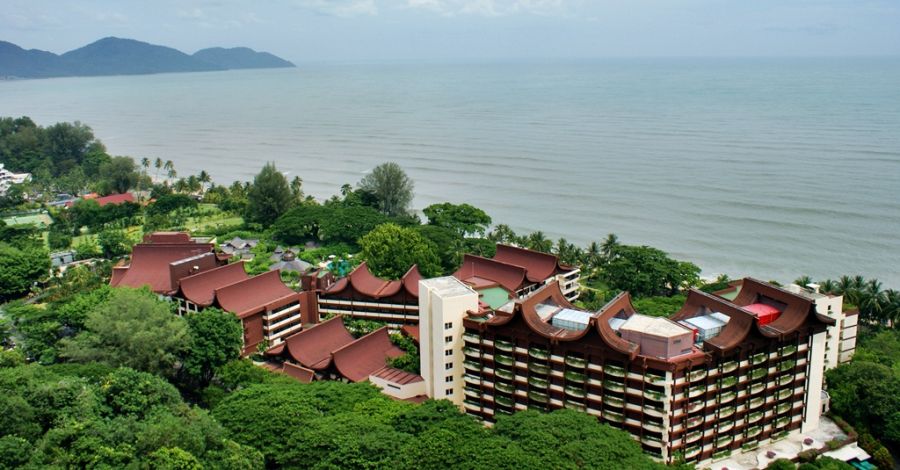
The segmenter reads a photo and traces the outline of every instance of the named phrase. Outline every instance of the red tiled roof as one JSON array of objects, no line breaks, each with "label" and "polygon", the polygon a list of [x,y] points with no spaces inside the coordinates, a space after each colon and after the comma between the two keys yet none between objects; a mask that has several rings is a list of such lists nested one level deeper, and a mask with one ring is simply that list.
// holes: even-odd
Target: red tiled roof
[{"label": "red tiled roof", "polygon": [[525,282],[526,276],[526,269],[522,267],[491,259],[481,257],[465,253],[462,266],[452,275],[464,282],[477,283],[486,280],[492,281],[497,283],[508,291],[513,293],[520,289]]},{"label": "red tiled roof", "polygon": [[419,344],[420,338],[420,331],[418,325],[403,325],[401,328],[401,332],[414,340],[416,344]]},{"label": "red tiled roof", "polygon": [[410,373],[402,370],[386,366],[370,374],[372,376],[383,379],[391,383],[403,385],[425,381],[423,377],[417,374]]},{"label": "red tiled roof", "polygon": [[215,293],[216,289],[231,285],[249,279],[244,267],[243,261],[222,266],[182,278],[180,282],[180,293],[182,297],[200,306],[206,307],[212,305],[215,299]]},{"label": "red tiled roof", "polygon": [[[124,273],[117,273],[112,277],[110,285],[114,287],[123,286],[138,288],[148,285],[155,293],[170,294],[178,288],[178,278],[172,278],[176,273],[171,264],[188,258],[213,252],[213,244],[182,243],[162,244],[138,244],[133,247],[130,266],[115,269]],[[210,257],[198,258],[197,266],[201,269],[210,269],[215,266],[215,256]],[[192,264],[187,269],[193,268]]]},{"label": "red tiled roof", "polygon": [[338,281],[326,290],[325,294],[332,294],[340,292],[349,286],[361,294],[375,299],[389,297],[398,293],[404,287],[411,296],[418,297],[418,281],[422,278],[417,266],[413,265],[400,280],[384,280],[373,275],[369,270],[367,265],[364,261],[346,277]]},{"label": "red tiled roof", "polygon": [[290,358],[298,362],[305,367],[315,370],[322,370],[330,366],[333,351],[353,342],[354,338],[344,326],[342,317],[337,316],[309,329],[305,330],[288,337],[282,345],[277,346],[269,351],[270,356],[285,351]]},{"label": "red tiled roof", "polygon": [[503,244],[497,244],[496,249],[496,253],[493,259],[501,262],[518,266],[525,268],[528,280],[532,282],[542,282],[548,278],[560,272],[567,272],[572,270],[573,268],[560,265],[558,257],[554,255]]},{"label": "red tiled roof", "polygon": [[315,376],[315,372],[304,367],[285,362],[281,371],[285,374],[298,380],[303,383],[308,383],[312,382]]},{"label": "red tiled roof", "polygon": [[145,235],[143,241],[146,243],[163,244],[174,243],[178,244],[191,242],[189,233],[183,232],[156,232]]},{"label": "red tiled roof", "polygon": [[267,272],[254,277],[215,289],[215,296],[217,304],[224,310],[234,313],[240,318],[261,311],[271,304],[288,297],[298,295],[280,280],[280,272],[276,270]]},{"label": "red tiled roof", "polygon": [[367,380],[372,373],[385,367],[386,358],[400,357],[405,352],[391,343],[387,327],[383,327],[332,352],[335,367],[342,376],[353,382],[361,382]]},{"label": "red tiled roof", "polygon": [[115,194],[97,198],[95,199],[99,205],[102,207],[108,204],[112,204],[114,205],[121,204],[125,202],[134,202],[134,196],[130,193],[125,193],[121,194]]}]

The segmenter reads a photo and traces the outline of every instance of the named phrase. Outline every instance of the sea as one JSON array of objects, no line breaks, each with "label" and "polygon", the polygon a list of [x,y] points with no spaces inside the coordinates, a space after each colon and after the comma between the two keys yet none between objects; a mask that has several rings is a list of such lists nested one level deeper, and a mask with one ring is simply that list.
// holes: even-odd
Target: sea
[{"label": "sea", "polygon": [[322,199],[337,193],[343,183],[355,184],[376,164],[397,161],[415,181],[415,209],[440,201],[473,204],[519,232],[541,231],[554,240],[563,237],[582,246],[615,232],[623,243],[655,246],[702,267],[704,275],[754,276],[766,280],[789,281],[803,274],[818,279],[859,274],[880,279],[887,287],[900,288],[900,58],[634,59],[434,63],[426,62],[300,64],[297,68],[196,73],[0,81],[0,116],[29,116],[40,124],[78,120],[90,125],[112,154],[173,160],[181,177],[207,170],[218,184],[250,179],[269,160],[290,177],[301,176],[306,193]]}]

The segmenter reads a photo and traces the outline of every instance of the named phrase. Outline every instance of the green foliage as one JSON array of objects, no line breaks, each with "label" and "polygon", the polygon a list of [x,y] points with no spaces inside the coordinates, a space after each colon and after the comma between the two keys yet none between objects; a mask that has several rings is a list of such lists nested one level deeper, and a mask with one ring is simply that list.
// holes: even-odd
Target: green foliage
[{"label": "green foliage", "polygon": [[699,282],[699,275],[700,269],[694,264],[687,262],[682,262],[669,258],[665,252],[648,246],[627,246],[623,245],[616,248],[612,259],[604,269],[603,278],[610,288],[629,291],[633,297],[669,296],[679,293],[685,287],[695,285]]},{"label": "green foliage", "polygon": [[273,227],[273,235],[276,239],[289,244],[298,244],[310,240],[318,239],[319,224],[330,214],[330,210],[322,206],[311,204],[301,204],[291,209],[277,220]]},{"label": "green foliage", "polygon": [[197,207],[197,201],[192,197],[182,194],[166,194],[160,196],[156,201],[147,207],[147,214],[151,216],[162,215],[168,214],[176,210],[187,209],[192,209]]},{"label": "green foliage", "polygon": [[99,171],[101,179],[99,191],[104,194],[122,194],[137,186],[140,176],[134,161],[131,157],[117,156],[101,165]]},{"label": "green foliage", "polygon": [[670,297],[661,296],[641,298],[634,300],[633,304],[636,310],[641,313],[646,315],[660,317],[668,317],[679,311],[682,307],[686,299],[686,295],[675,295]]},{"label": "green foliage", "polygon": [[900,380],[900,376],[884,365],[865,361],[854,361],[826,372],[832,410],[856,427],[869,430],[874,435],[894,443],[900,442]]},{"label": "green foliage", "polygon": [[126,368],[121,368],[102,379],[98,392],[98,397],[104,408],[104,413],[108,416],[128,416],[145,417],[157,407],[173,409],[181,403],[181,398],[176,388],[166,381],[155,375]]},{"label": "green foliage", "polygon": [[457,205],[449,203],[432,204],[423,210],[423,214],[429,219],[429,224],[440,227],[450,229],[460,236],[465,237],[471,235],[476,235],[484,236],[486,230],[491,223],[491,218],[484,211],[480,209],[465,203]]},{"label": "green foliage", "polygon": [[273,163],[267,163],[256,177],[247,195],[247,206],[245,212],[245,221],[252,223],[256,223],[266,227],[275,222],[280,216],[288,211],[293,203],[293,197],[285,176],[277,170]]},{"label": "green foliage", "polygon": [[321,241],[330,242],[356,243],[358,239],[368,233],[377,226],[389,221],[388,217],[374,209],[366,206],[334,207],[327,216],[318,222],[318,237]]},{"label": "green foliage", "polygon": [[766,466],[766,470],[793,470],[797,468],[797,467],[791,460],[782,458],[773,461]]},{"label": "green foliage", "polygon": [[137,370],[167,375],[172,373],[172,366],[188,346],[188,330],[184,319],[172,314],[171,305],[159,300],[149,290],[115,289],[108,301],[89,313],[85,322],[85,329],[73,338],[63,340],[62,356],[77,362],[101,362],[116,366],[130,367]]},{"label": "green foliage", "polygon": [[413,229],[402,227],[392,223],[388,223],[377,227],[359,240],[362,258],[366,260],[371,271],[378,276],[393,279],[398,279],[409,270],[412,265],[416,264],[424,277],[432,277],[440,273],[440,268],[435,246]]},{"label": "green foliage", "polygon": [[122,230],[107,229],[99,234],[97,240],[101,250],[102,255],[107,258],[113,258],[122,256],[128,254],[131,249],[132,243],[127,234]]},{"label": "green foliage", "polygon": [[387,360],[389,366],[415,374],[420,374],[420,357],[418,348],[412,338],[398,334],[391,334],[391,341],[406,353],[401,356]]},{"label": "green foliage", "polygon": [[73,238],[71,234],[57,230],[53,230],[51,229],[48,234],[48,244],[51,250],[63,250],[68,249],[71,245]]},{"label": "green foliage", "polygon": [[35,283],[49,275],[50,264],[49,253],[43,247],[29,246],[16,246],[8,243],[0,242],[0,302],[20,297],[28,293]]},{"label": "green foliage", "polygon": [[186,318],[190,334],[189,346],[181,362],[182,371],[195,387],[204,387],[208,385],[213,376],[215,370],[229,362],[239,358],[243,340],[243,331],[240,321],[235,315],[216,308],[208,308],[198,313],[190,314]]},{"label": "green foliage", "polygon": [[31,443],[20,437],[12,435],[7,435],[0,438],[0,468],[5,469],[10,469],[17,468],[24,465],[30,457],[31,451]]},{"label": "green foliage", "polygon": [[377,166],[358,183],[359,190],[372,196],[376,202],[378,209],[383,213],[390,216],[399,216],[407,213],[413,198],[414,183],[397,163],[388,162]]}]

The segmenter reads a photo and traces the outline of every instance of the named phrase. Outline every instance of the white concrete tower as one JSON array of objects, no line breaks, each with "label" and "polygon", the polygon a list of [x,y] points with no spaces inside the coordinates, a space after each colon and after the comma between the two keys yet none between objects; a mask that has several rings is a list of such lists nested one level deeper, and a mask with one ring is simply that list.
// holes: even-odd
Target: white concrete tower
[{"label": "white concrete tower", "polygon": [[454,277],[441,277],[419,281],[419,288],[420,370],[425,382],[426,396],[435,399],[448,399],[461,408],[463,404],[463,345],[462,334],[464,330],[462,323],[468,311],[478,311],[478,293]]}]

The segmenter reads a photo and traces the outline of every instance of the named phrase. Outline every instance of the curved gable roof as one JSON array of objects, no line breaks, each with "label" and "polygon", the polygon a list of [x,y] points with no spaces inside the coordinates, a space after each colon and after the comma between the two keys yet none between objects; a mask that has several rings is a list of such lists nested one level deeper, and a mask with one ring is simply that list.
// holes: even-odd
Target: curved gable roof
[{"label": "curved gable roof", "polygon": [[222,309],[233,313],[241,318],[265,309],[267,305],[283,298],[298,294],[281,282],[279,271],[269,271],[254,277],[215,289],[215,297],[218,304]]},{"label": "curved gable roof", "polygon": [[769,324],[759,327],[759,331],[765,336],[782,338],[794,332],[809,320],[827,325],[835,325],[834,319],[818,314],[812,301],[806,297],[790,292],[768,283],[752,278],[745,278],[740,292],[734,300],[735,305],[744,306],[756,303],[765,303],[769,304],[773,301],[784,306],[783,310],[778,318]]},{"label": "curved gable roof", "polygon": [[480,278],[495,282],[508,291],[514,293],[522,287],[526,279],[526,269],[520,266],[510,264],[495,260],[469,254],[465,254],[462,265],[452,276],[464,281],[474,278]]},{"label": "curved gable roof", "polygon": [[342,376],[353,382],[361,382],[367,380],[371,374],[385,367],[387,358],[395,358],[404,354],[403,350],[392,344],[386,327],[382,327],[332,352],[335,367]]},{"label": "curved gable roof", "polygon": [[111,280],[110,285],[114,287],[124,286],[137,288],[148,286],[155,292],[161,294],[168,294],[176,290],[178,279],[173,279],[173,272],[169,264],[188,258],[213,252],[213,244],[181,243],[170,243],[160,244],[152,243],[135,245],[132,250],[131,261],[130,265],[124,268],[124,274],[118,274]]},{"label": "curved gable roof", "polygon": [[418,265],[413,265],[404,275],[401,280],[406,291],[413,297],[418,298],[419,292],[419,282],[422,278],[422,276],[417,266]]},{"label": "curved gable roof", "polygon": [[280,348],[287,353],[289,357],[305,367],[315,370],[323,370],[331,364],[333,351],[353,342],[354,338],[345,327],[341,316],[337,316],[318,325],[288,337]]},{"label": "curved gable roof", "polygon": [[522,267],[526,270],[526,274],[529,281],[534,282],[542,282],[548,278],[560,272],[570,271],[573,268],[562,267],[559,263],[558,257],[554,255],[504,244],[497,244],[496,249],[496,253],[493,259],[497,261]]},{"label": "curved gable roof", "polygon": [[631,300],[630,292],[622,292],[601,308],[599,312],[599,318],[596,324],[597,329],[601,337],[606,344],[615,350],[628,355],[633,359],[637,354],[639,347],[640,346],[622,338],[612,329],[609,320],[622,313],[626,318],[636,313]]},{"label": "curved gable roof", "polygon": [[696,289],[690,289],[684,305],[671,319],[677,321],[687,319],[712,312],[719,312],[728,316],[729,320],[720,333],[704,342],[711,349],[721,352],[725,352],[737,346],[747,338],[756,321],[756,317],[751,313],[724,299]]},{"label": "curved gable roof", "polygon": [[180,293],[186,299],[198,305],[205,307],[211,305],[215,300],[216,289],[247,280],[249,277],[245,270],[243,261],[229,264],[196,274],[182,278],[180,285]]}]

